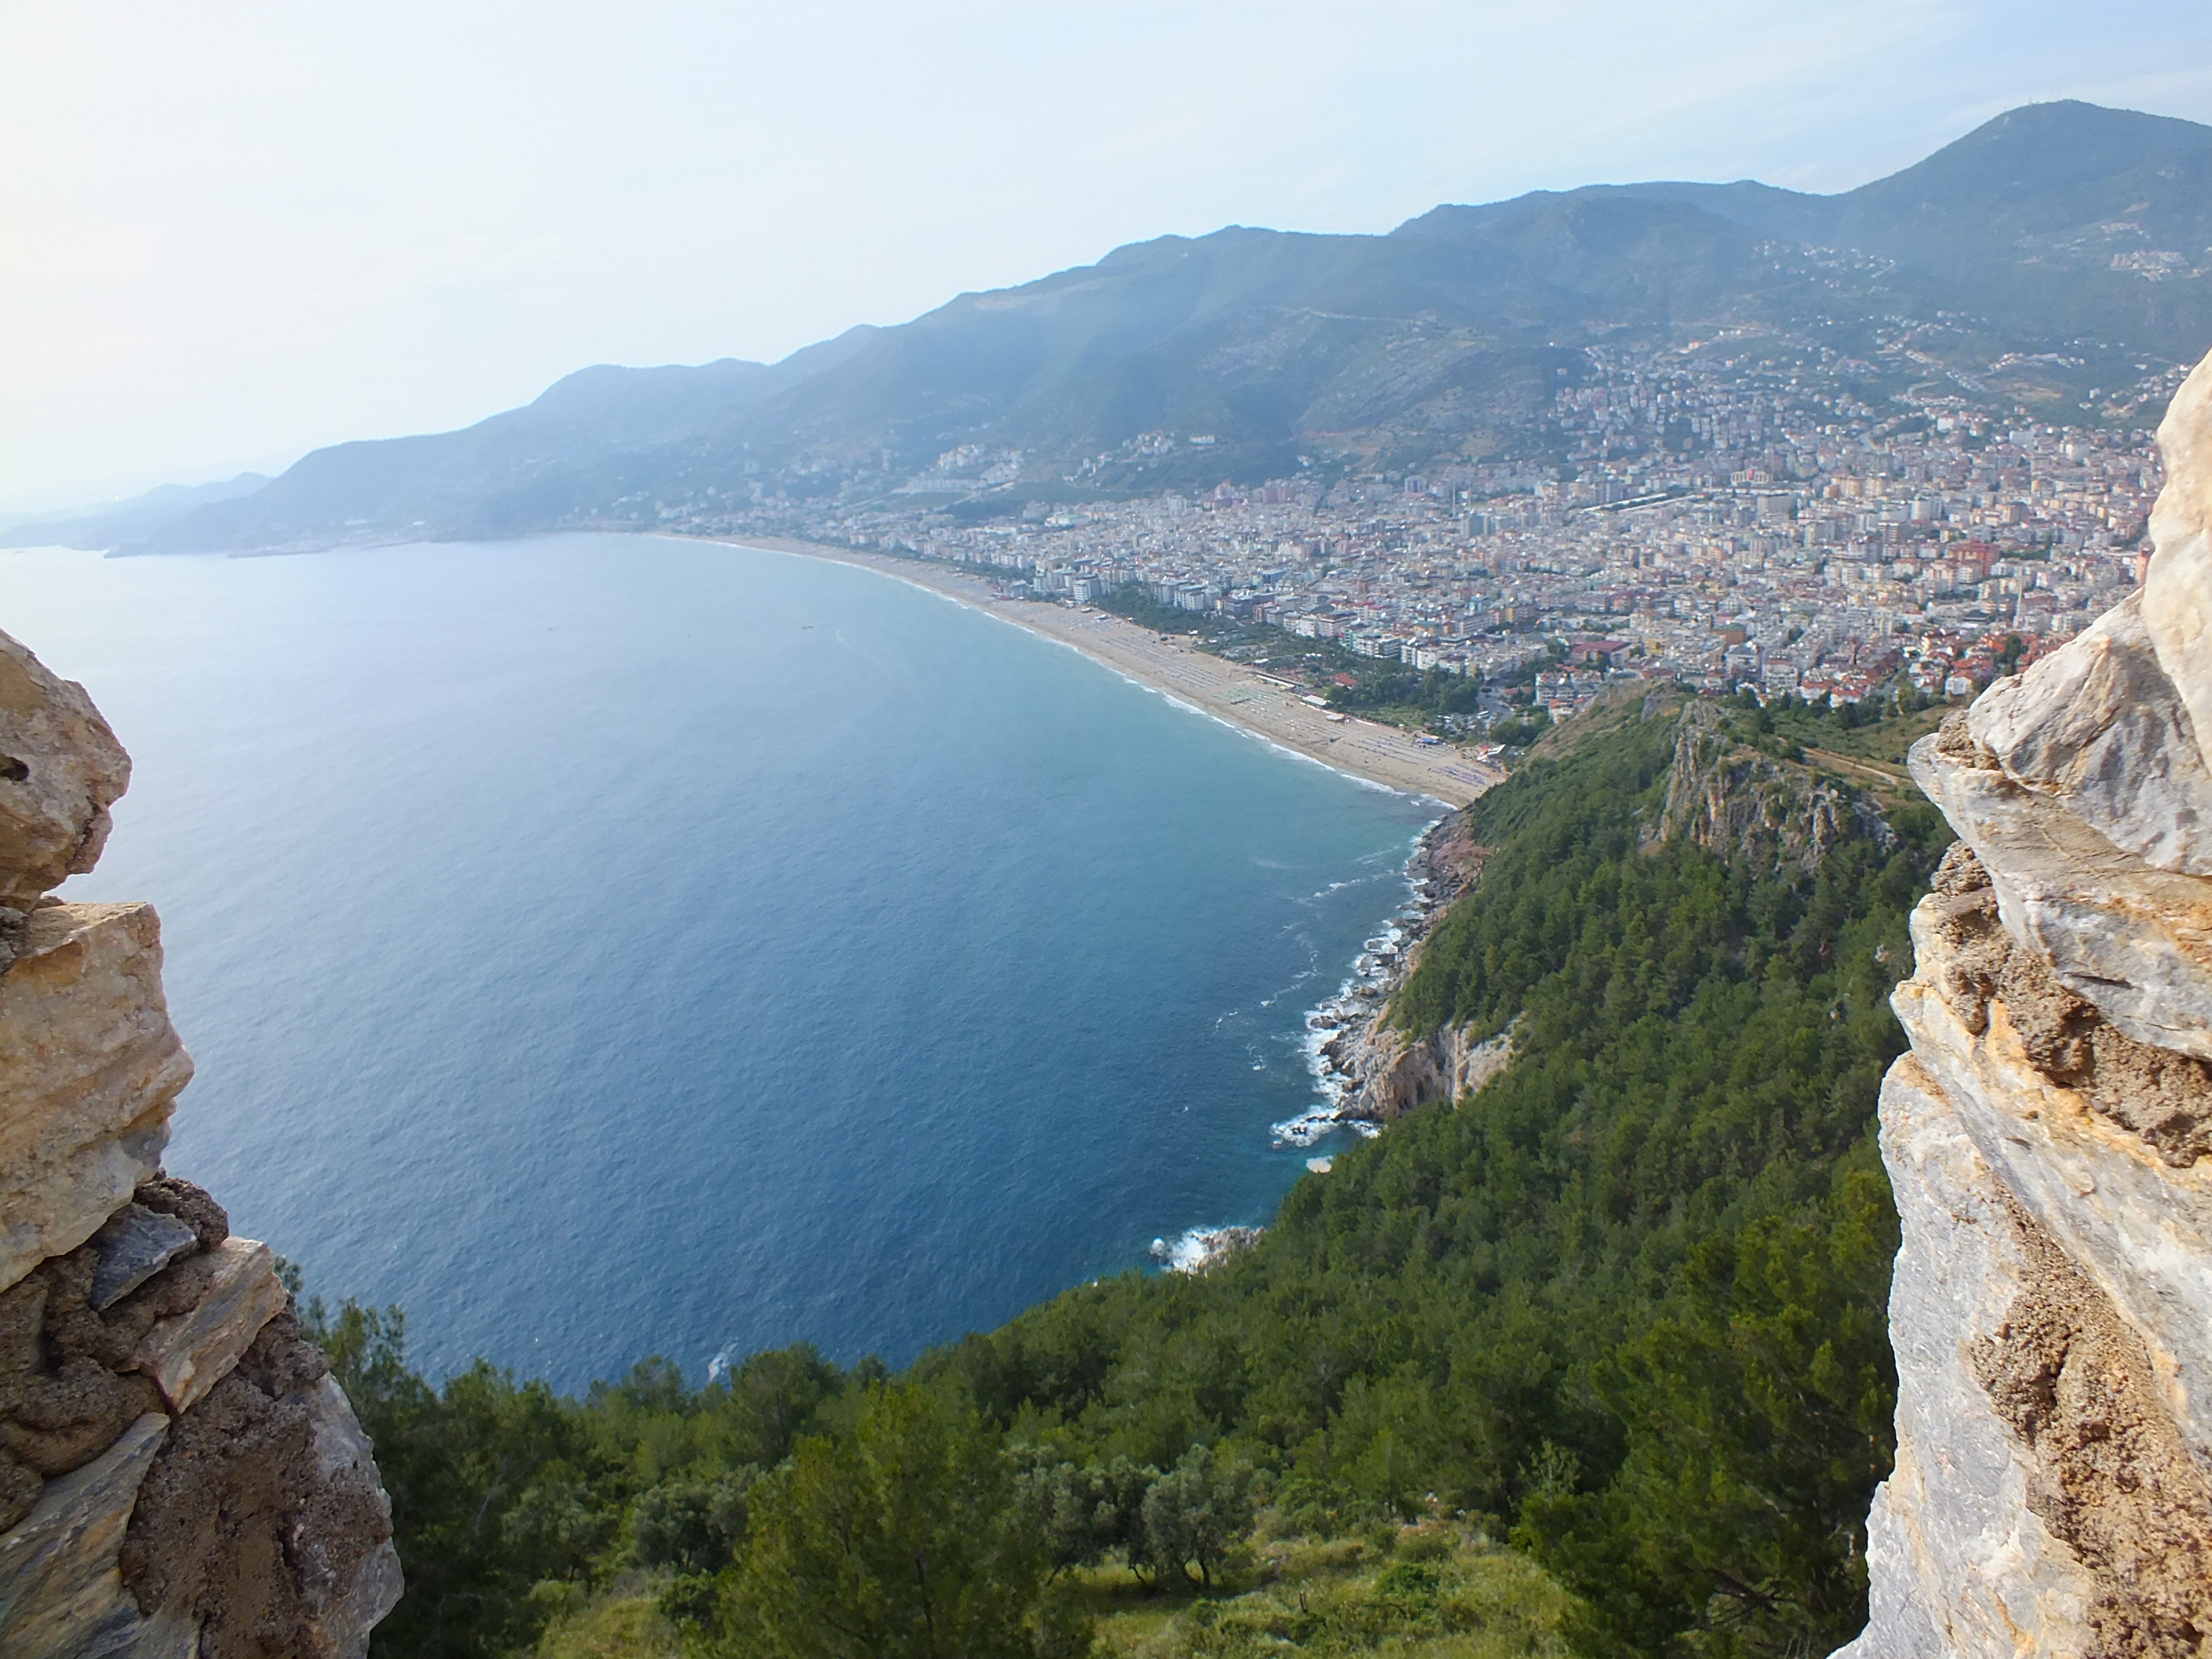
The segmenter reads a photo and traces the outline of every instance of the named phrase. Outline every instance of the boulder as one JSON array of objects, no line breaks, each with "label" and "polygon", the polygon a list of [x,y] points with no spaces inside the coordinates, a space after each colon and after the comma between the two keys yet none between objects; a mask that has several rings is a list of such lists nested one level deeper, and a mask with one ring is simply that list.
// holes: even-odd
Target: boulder
[{"label": "boulder", "polygon": [[288,1294],[276,1274],[273,1254],[264,1243],[231,1237],[210,1254],[215,1271],[206,1292],[188,1312],[157,1321],[143,1338],[131,1362],[133,1368],[153,1377],[173,1412],[186,1411],[231,1371],[263,1327],[287,1304]]},{"label": "boulder", "polygon": [[0,972],[4,972],[22,921],[37,900],[70,875],[93,869],[110,828],[109,808],[128,787],[129,758],[81,685],[56,678],[20,642],[0,632]]},{"label": "boulder", "polygon": [[2212,776],[2178,692],[2160,667],[2142,619],[2140,593],[2130,595],[2075,640],[2020,675],[1996,682],[1966,716],[1970,736],[2013,782],[2055,802],[2114,845],[2158,869],[2212,877]]},{"label": "boulder", "polygon": [[159,921],[151,906],[142,904],[49,904],[31,914],[15,967],[0,983],[0,1290],[18,1281],[46,1257],[70,1252],[89,1238],[157,1168],[175,1097],[191,1076],[191,1063],[169,1020],[161,986]]}]

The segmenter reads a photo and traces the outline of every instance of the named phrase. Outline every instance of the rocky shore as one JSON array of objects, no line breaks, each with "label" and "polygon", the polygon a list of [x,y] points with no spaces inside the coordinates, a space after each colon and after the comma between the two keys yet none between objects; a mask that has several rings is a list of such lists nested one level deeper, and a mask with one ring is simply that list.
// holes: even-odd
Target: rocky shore
[{"label": "rocky shore", "polygon": [[1476,1088],[1507,1062],[1510,1036],[1476,1043],[1465,1028],[1449,1028],[1419,1040],[1389,1025],[1389,1003],[1419,963],[1423,945],[1450,906],[1476,882],[1489,849],[1473,842],[1466,808],[1445,814],[1422,836],[1405,868],[1408,898],[1364,948],[1340,992],[1307,1015],[1310,1059],[1323,1103],[1274,1127],[1277,1146],[1306,1147],[1343,1126],[1369,1137],[1407,1109]]}]

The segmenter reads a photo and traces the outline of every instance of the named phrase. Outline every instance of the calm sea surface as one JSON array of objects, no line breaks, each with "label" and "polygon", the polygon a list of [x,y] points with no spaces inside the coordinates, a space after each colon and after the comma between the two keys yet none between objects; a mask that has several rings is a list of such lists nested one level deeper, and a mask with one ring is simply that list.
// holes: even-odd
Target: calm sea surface
[{"label": "calm sea surface", "polygon": [[0,554],[0,625],[91,690],[137,764],[104,863],[68,896],[152,899],[164,917],[171,1008],[199,1067],[179,1109],[169,1167],[216,1191],[237,1227],[302,1264],[311,1289],[404,1306],[414,1360],[435,1376],[480,1354],[571,1389],[659,1352],[701,1379],[713,1358],[808,1339],[842,1362],[878,1352],[894,1363],[1090,1277],[1144,1264],[1155,1237],[1268,1217],[1310,1154],[1271,1148],[1268,1127],[1310,1103],[1302,1015],[1343,979],[1363,939],[1404,896],[1400,867],[1433,805],[1361,786],[1178,707],[1052,643],[881,575],[792,556],[641,538],[576,537],[285,558],[114,560],[48,550]]}]

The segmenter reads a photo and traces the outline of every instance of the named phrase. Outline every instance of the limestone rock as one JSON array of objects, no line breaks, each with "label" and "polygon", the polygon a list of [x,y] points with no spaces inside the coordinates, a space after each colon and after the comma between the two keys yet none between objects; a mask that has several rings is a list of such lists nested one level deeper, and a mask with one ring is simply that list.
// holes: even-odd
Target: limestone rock
[{"label": "limestone rock", "polygon": [[2159,869],[2117,847],[2058,802],[2018,785],[1996,765],[1978,765],[1948,747],[1942,733],[1915,744],[1910,757],[1913,776],[1987,868],[2005,925],[2019,941],[2049,962],[2060,981],[2136,1041],[2212,1060],[2212,881]]},{"label": "limestone rock", "polygon": [[1909,1056],[1885,1080],[1881,1103],[1884,1155],[1899,1198],[1903,1240],[1892,1293],[1891,1328],[1899,1374],[1898,1463],[1875,1507],[1886,1555],[1875,1619],[1855,1650],[1868,1656],[1920,1651],[1969,1658],[2196,1651],[2186,1632],[2212,1620],[2212,1492],[2158,1397],[2162,1370],[2066,1250],[2021,1206],[1951,1092]]},{"label": "limestone rock", "polygon": [[1987,1003],[1984,1030],[1975,1032],[1942,988],[1948,952],[1932,924],[1939,902],[1930,899],[1914,913],[1917,975],[1898,987],[1893,1000],[1913,1045],[1913,1064],[1941,1087],[1948,1111],[2014,1200],[2086,1273],[2152,1352],[2163,1403],[2199,1455],[2212,1460],[2212,1277],[2199,1264],[2212,1262],[2212,1158],[2174,1170],[2142,1137],[2094,1110],[2085,1092],[2061,1085],[2034,1064],[2013,1010],[1998,999]]},{"label": "limestone rock", "polygon": [[17,918],[69,875],[92,870],[110,829],[109,808],[128,787],[130,760],[82,687],[53,676],[22,644],[0,632],[0,908]]},{"label": "limestone rock", "polygon": [[69,1252],[90,1237],[156,1169],[175,1096],[192,1074],[191,1062],[169,1021],[161,988],[159,923],[152,907],[142,904],[47,905],[32,913],[14,969],[0,982],[0,1289],[18,1281],[44,1258]]},{"label": "limestone rock", "polygon": [[0,1655],[14,1659],[364,1659],[370,1630],[399,1597],[390,1514],[368,1442],[319,1349],[305,1340],[266,1245],[229,1237],[228,1216],[208,1194],[159,1170],[172,1105],[192,1070],[165,1008],[158,920],[149,906],[59,904],[44,896],[66,875],[93,867],[129,763],[81,689],[56,680],[14,641],[0,634]]},{"label": "limestone rock", "polygon": [[90,1307],[102,1311],[136,1289],[179,1256],[200,1247],[198,1234],[190,1224],[133,1201],[113,1214],[89,1241],[99,1261],[89,1297]]},{"label": "limestone rock", "polygon": [[139,1488],[169,1431],[168,1418],[156,1412],[142,1416],[102,1457],[73,1474],[49,1483],[30,1516],[0,1538],[0,1650],[13,1659],[82,1659],[82,1655],[131,1652],[142,1621],[138,1607],[122,1584],[117,1563]]},{"label": "limestone rock", "polygon": [[288,1295],[276,1274],[273,1253],[262,1243],[230,1237],[211,1253],[215,1271],[208,1291],[191,1311],[156,1322],[143,1339],[131,1361],[134,1368],[152,1376],[173,1411],[185,1412],[230,1372],[264,1326],[287,1304]]},{"label": "limestone rock", "polygon": [[307,1395],[311,1448],[324,1490],[349,1493],[357,1507],[370,1506],[385,1517],[385,1536],[365,1558],[349,1559],[344,1551],[333,1551],[327,1537],[311,1534],[303,1538],[299,1561],[308,1603],[333,1652],[342,1659],[357,1659],[366,1652],[371,1630],[397,1604],[404,1588],[399,1560],[389,1535],[389,1500],[381,1489],[370,1443],[342,1389],[325,1375]]},{"label": "limestone rock", "polygon": [[2212,761],[2212,356],[2208,356],[2182,385],[2158,431],[2167,481],[2152,513],[2148,532],[2156,549],[2145,576],[2143,618],[2162,670],[2178,690],[2209,765]]},{"label": "limestone rock", "polygon": [[1657,830],[1658,840],[1683,839],[1757,867],[1813,869],[1855,825],[1886,847],[1893,844],[1894,832],[1871,804],[1853,792],[1743,745],[1728,735],[1725,717],[1711,705],[1694,702],[1683,712]]},{"label": "limestone rock", "polygon": [[1917,970],[1892,996],[1912,1051],[1893,1066],[1881,1091],[1882,1147],[1903,1224],[1890,1310],[1899,1382],[1897,1462],[1869,1516],[1870,1627],[1846,1652],[1856,1659],[2202,1656],[2212,1632],[2212,357],[2191,374],[2160,429],[2169,477],[2151,524],[2157,546],[2142,593],[2023,676],[2001,683],[1911,752],[1912,774],[1960,836],[1911,920]]},{"label": "limestone rock", "polygon": [[[1861,1637],[1836,1652],[1832,1659],[1952,1659],[1950,1651],[1924,1599],[1915,1558],[1911,1517],[1893,1501],[1898,1475],[1876,1488],[1868,1524],[1867,1558],[1869,1574],[1869,1620]],[[1899,1466],[1910,1469],[1911,1455],[1909,1447],[1899,1445]]]},{"label": "limestone rock", "polygon": [[1474,1042],[1471,1025],[1447,1025],[1422,1038],[1391,1024],[1387,1006],[1325,1045],[1324,1057],[1354,1085],[1340,1115],[1352,1120],[1387,1123],[1425,1103],[1452,1103],[1480,1088],[1510,1065],[1513,1038],[1510,1030],[1482,1042]]},{"label": "limestone rock", "polygon": [[2091,1577],[2026,1506],[2033,1469],[1971,1373],[1969,1351],[2000,1328],[2026,1277],[2025,1260],[2001,1189],[1940,1085],[1909,1055],[1886,1077],[1881,1096],[1881,1146],[1899,1203],[1901,1243],[1891,1295],[1890,1328],[1899,1375],[1896,1465],[1875,1505],[1888,1555],[1867,1633],[1846,1653],[1884,1659],[1895,1653],[1931,1652],[1952,1659],[1987,1655],[2078,1655],[2087,1644],[2084,1615],[2098,1592]]},{"label": "limestone rock", "polygon": [[1968,731],[2013,781],[2056,801],[2119,848],[2160,869],[2212,877],[2212,777],[2179,695],[2160,667],[2142,619],[2140,592],[2124,600],[2077,639],[2016,678],[2000,680],[1968,713]]}]

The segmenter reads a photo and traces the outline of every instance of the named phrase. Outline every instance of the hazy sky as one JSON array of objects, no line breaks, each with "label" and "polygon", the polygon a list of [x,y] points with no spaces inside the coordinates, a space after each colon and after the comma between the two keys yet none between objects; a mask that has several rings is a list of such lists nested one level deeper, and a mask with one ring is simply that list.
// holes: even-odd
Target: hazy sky
[{"label": "hazy sky", "polygon": [[961,291],[1019,282],[1149,236],[1243,224],[1379,232],[1432,205],[1607,179],[1745,177],[1828,191],[1893,171],[2012,105],[2068,95],[2212,122],[2212,8],[2200,0],[2131,0],[2125,7],[1973,0],[1488,3],[869,4],[445,0],[342,5],[315,0],[0,0],[0,508],[51,506],[289,460],[322,442],[459,426],[530,398],[577,366],[775,356],[860,321],[899,322]]}]

